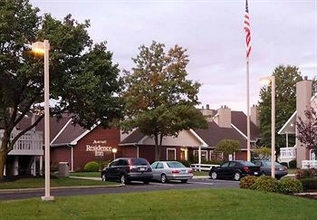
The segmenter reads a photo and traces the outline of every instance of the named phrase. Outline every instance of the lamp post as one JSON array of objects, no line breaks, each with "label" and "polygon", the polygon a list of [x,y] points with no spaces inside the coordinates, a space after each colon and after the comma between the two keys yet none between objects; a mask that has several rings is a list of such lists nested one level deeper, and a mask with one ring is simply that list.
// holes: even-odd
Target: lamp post
[{"label": "lamp post", "polygon": [[54,200],[54,197],[50,195],[50,136],[49,105],[49,53],[50,45],[48,40],[44,40],[44,42],[36,42],[32,44],[32,49],[35,53],[44,54],[44,123],[45,125],[44,130],[45,158],[45,195],[41,197],[43,201],[50,201]]},{"label": "lamp post", "polygon": [[116,158],[116,156],[115,156],[117,152],[117,148],[112,148],[112,153],[114,154],[113,157],[114,161]]},{"label": "lamp post", "polygon": [[259,80],[266,84],[268,84],[267,85],[271,83],[271,175],[274,179],[275,177],[275,76],[270,76],[268,77],[264,77]]}]

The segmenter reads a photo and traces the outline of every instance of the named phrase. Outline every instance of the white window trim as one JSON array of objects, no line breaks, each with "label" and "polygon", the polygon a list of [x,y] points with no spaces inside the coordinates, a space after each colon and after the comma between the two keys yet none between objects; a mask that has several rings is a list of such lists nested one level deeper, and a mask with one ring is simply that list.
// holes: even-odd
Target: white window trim
[{"label": "white window trim", "polygon": [[169,150],[170,151],[174,151],[174,160],[176,160],[176,148],[167,148],[166,151],[166,160],[169,160],[168,157],[169,159],[168,155]]},{"label": "white window trim", "polygon": [[[201,150],[201,156],[204,152],[206,156],[206,159],[208,162],[209,158],[211,158],[208,152],[208,150]],[[197,156],[199,155],[199,150],[194,150],[194,155],[198,155]]]}]

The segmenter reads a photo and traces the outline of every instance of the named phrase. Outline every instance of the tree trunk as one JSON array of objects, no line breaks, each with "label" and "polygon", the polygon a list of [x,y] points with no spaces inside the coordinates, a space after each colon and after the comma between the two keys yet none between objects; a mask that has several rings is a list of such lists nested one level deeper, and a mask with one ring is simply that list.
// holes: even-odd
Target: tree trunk
[{"label": "tree trunk", "polygon": [[7,156],[7,145],[6,141],[2,140],[1,146],[0,149],[0,180],[2,180],[4,176],[3,177]]},{"label": "tree trunk", "polygon": [[155,159],[156,161],[160,160],[160,147],[158,141],[158,135],[155,135],[154,140],[155,138]]}]

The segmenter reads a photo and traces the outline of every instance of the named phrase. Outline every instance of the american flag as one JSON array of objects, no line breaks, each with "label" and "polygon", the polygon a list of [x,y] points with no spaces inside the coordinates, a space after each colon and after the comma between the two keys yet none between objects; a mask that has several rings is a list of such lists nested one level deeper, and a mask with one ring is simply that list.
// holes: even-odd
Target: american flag
[{"label": "american flag", "polygon": [[249,13],[248,4],[248,0],[246,0],[245,8],[244,23],[244,28],[246,36],[246,56],[248,59],[251,51],[251,32],[250,28]]}]

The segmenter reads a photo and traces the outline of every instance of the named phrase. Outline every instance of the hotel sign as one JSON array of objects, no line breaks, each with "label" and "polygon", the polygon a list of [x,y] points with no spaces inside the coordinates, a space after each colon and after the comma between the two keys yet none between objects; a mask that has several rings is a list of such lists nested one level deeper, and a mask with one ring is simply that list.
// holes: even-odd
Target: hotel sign
[{"label": "hotel sign", "polygon": [[92,144],[90,145],[86,145],[86,151],[88,152],[95,152],[95,156],[104,156],[104,153],[107,152],[112,152],[112,146],[108,146],[106,140],[94,140]]}]

